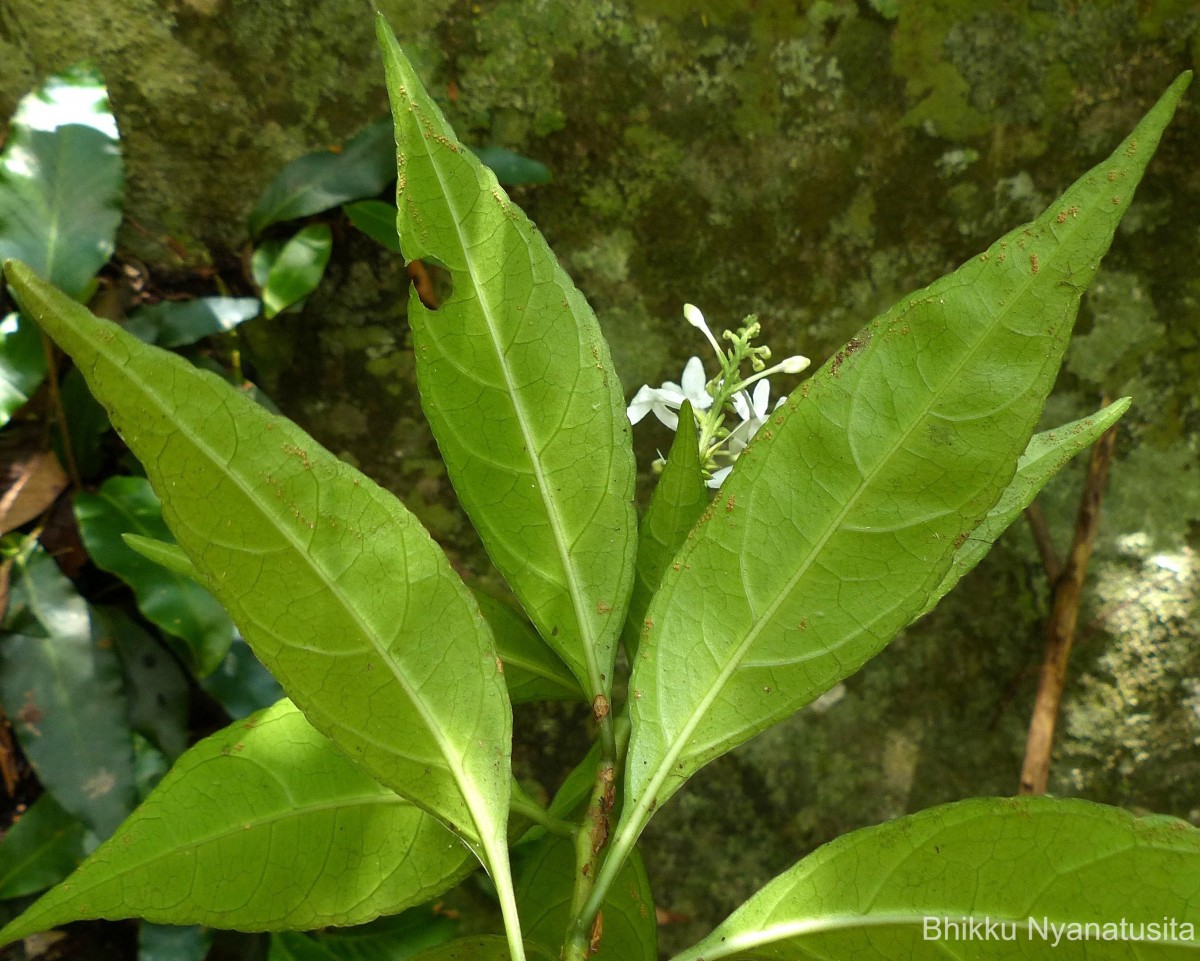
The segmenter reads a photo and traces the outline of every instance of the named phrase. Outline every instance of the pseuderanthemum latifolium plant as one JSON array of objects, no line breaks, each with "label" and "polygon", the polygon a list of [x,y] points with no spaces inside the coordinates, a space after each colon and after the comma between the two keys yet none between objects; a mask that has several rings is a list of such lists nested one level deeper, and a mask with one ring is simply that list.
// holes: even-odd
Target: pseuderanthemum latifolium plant
[{"label": "pseuderanthemum latifolium plant", "polygon": [[[952,587],[1067,459],[1093,441],[1128,408],[1127,398],[1080,422],[1033,437],[1086,287],[1190,78],[1181,76],[1118,149],[1032,222],[873,321],[775,408],[769,402],[752,320],[719,345],[694,307],[686,316],[711,339],[721,369],[711,381],[693,366],[678,384],[640,391],[628,410],[596,319],[533,226],[452,132],[382,20],[379,32],[396,127],[398,235],[405,257],[444,264],[454,288],[437,310],[409,301],[421,399],[459,497],[529,619],[470,592],[404,505],[297,429],[212,376],[94,316],[18,261],[4,271],[23,308],[71,357],[146,470],[176,544],[131,537],[135,549],[210,589],[288,697],[190,748],[142,805],[73,874],[0,932],[3,944],[75,919],[140,917],[162,923],[272,932],[356,924],[433,900],[481,864],[495,886],[505,933],[460,938],[423,950],[420,959],[655,959],[655,912],[636,842],[648,822],[701,766],[806,705],[854,672]],[[677,961],[726,958],[940,958],[965,954],[929,933],[929,918],[987,918],[1012,925],[1014,938],[970,945],[971,957],[1062,957],[1175,959],[1200,950],[1200,832],[1169,818],[1144,818],[1080,800],[991,798],[954,803],[841,837],[780,875]],[[511,703],[555,690],[591,704],[597,742],[546,809],[512,782]],[[645,518],[634,517],[631,421],[651,410],[678,429]],[[613,693],[620,644],[633,667]],[[792,357],[780,372],[799,373],[805,361]]]}]

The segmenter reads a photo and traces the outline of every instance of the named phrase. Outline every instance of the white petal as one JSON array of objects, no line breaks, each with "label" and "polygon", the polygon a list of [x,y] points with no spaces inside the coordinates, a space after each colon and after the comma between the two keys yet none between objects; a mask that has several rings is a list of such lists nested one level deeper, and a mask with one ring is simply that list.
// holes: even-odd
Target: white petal
[{"label": "white petal", "polygon": [[712,403],[712,399],[705,390],[706,378],[702,363],[698,357],[694,356],[687,361],[682,376],[682,392],[691,403],[694,408],[701,410],[708,409]]},{"label": "white petal", "polygon": [[706,481],[706,486],[712,489],[718,489],[732,470],[732,466],[727,466],[714,472],[711,478]]},{"label": "white petal", "polygon": [[701,311],[695,306],[689,303],[683,306],[683,311],[686,321],[693,326],[704,330],[707,326],[705,319]]},{"label": "white petal", "polygon": [[755,387],[753,398],[753,406],[755,417],[761,419],[766,417],[768,410],[769,394],[770,390],[768,381],[764,377]]},{"label": "white petal", "polygon": [[644,384],[634,396],[627,408],[627,416],[632,424],[638,424],[651,409],[655,401],[656,390]]},{"label": "white petal", "polygon": [[750,399],[745,391],[738,391],[731,399],[736,412],[742,421],[747,421],[751,419],[752,415],[752,411]]},{"label": "white petal", "polygon": [[665,405],[656,404],[653,408],[653,412],[660,422],[673,431],[677,429],[678,425],[678,415],[671,409]]}]

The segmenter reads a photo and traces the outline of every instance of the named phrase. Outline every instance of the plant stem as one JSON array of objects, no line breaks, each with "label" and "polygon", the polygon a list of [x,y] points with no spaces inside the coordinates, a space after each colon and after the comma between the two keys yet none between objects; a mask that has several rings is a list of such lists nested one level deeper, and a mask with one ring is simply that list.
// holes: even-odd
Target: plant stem
[{"label": "plant stem", "polygon": [[510,805],[511,810],[526,817],[539,826],[554,834],[561,836],[575,836],[577,825],[553,816],[531,799],[514,793]]},{"label": "plant stem", "polygon": [[59,388],[54,348],[47,334],[43,330],[41,338],[47,364],[47,381],[59,426],[68,474],[75,489],[80,491],[83,486],[74,456],[66,415]]},{"label": "plant stem", "polygon": [[1078,616],[1083,586],[1098,527],[1098,520],[1116,435],[1114,427],[1105,432],[1093,448],[1081,501],[1072,545],[1064,568],[1054,584],[1052,612],[1047,627],[1047,644],[1027,740],[1020,781],[1021,795],[1046,793],[1055,732]]}]

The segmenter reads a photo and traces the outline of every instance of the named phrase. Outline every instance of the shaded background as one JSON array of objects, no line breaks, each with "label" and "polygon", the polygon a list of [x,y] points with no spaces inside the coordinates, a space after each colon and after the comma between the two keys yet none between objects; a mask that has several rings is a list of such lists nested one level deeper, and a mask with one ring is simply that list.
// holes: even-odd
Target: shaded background
[{"label": "shaded background", "polygon": [[[554,182],[513,191],[596,309],[627,392],[677,376],[685,359],[705,346],[679,313],[684,301],[699,305],[714,326],[733,326],[753,311],[778,356],[801,351],[820,363],[868,319],[1032,217],[1122,138],[1178,72],[1200,61],[1200,6],[1193,0],[976,2],[603,0],[585,7],[562,0],[381,0],[380,5],[464,142],[505,147],[547,163]],[[1199,93],[1193,88],[1169,130],[1090,294],[1044,427],[1095,410],[1103,393],[1135,399],[1121,426],[1099,542],[1088,581],[1051,790],[1200,820],[1200,627],[1196,618],[1200,426],[1200,172]],[[1015,793],[1048,609],[1048,586],[1026,527],[1017,524],[955,593],[816,710],[809,709],[703,770],[651,826],[644,846],[658,904],[675,919],[661,931],[664,949],[693,940],[775,873],[839,832],[966,795]],[[247,212],[282,165],[300,154],[341,142],[387,110],[369,3],[353,0],[0,0],[0,116],[46,75],[87,58],[104,72],[121,131],[129,181],[118,257],[145,263],[157,279],[211,293],[211,273],[242,284]],[[404,265],[343,223],[326,279],[303,311],[244,329],[248,368],[291,418],[402,497],[469,576],[494,577],[455,502],[419,410],[409,349]],[[521,713],[520,763],[550,790],[585,745],[580,716],[558,710]],[[1061,551],[1069,544],[1082,463],[1058,479],[1041,499]],[[636,429],[645,495],[649,461],[670,435],[649,421]]]}]

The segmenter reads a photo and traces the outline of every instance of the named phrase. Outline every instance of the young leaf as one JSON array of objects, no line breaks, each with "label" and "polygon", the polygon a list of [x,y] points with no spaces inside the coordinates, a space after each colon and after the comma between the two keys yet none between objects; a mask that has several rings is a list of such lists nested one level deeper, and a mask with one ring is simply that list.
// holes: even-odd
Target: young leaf
[{"label": "young leaf", "polygon": [[0,320],[0,428],[7,424],[15,412],[25,404],[44,378],[46,373],[46,357],[42,344],[40,331],[32,320],[22,319],[19,314],[14,312]]},{"label": "young leaf", "polygon": [[16,556],[8,609],[0,629],[0,703],[41,782],[61,806],[88,825],[101,839],[108,836],[134,806],[131,734],[121,671],[115,652],[94,642],[87,604],[39,545]]},{"label": "young leaf", "polygon": [[302,229],[286,242],[271,261],[262,291],[264,316],[270,318],[307,297],[319,284],[331,254],[332,240],[330,229],[327,224],[312,224]]},{"label": "young leaf", "polygon": [[255,237],[266,227],[274,223],[302,218],[330,209],[346,202],[379,194],[395,176],[391,123],[385,118],[365,128],[348,141],[340,152],[322,151],[304,155],[288,164],[268,187],[249,216],[248,224],[250,236]]},{"label": "young leaf", "polygon": [[1089,447],[1122,416],[1131,404],[1130,398],[1122,398],[1093,415],[1034,436],[1018,462],[1016,474],[997,502],[982,522],[963,542],[954,555],[950,568],[921,611],[914,620],[925,615],[968,573],[981,561],[996,540],[1033,500],[1050,479],[1077,454]]},{"label": "young leaf", "polygon": [[205,337],[230,331],[242,323],[258,316],[262,305],[256,297],[201,297],[184,301],[165,301],[133,311],[125,324],[125,329],[145,342],[168,348],[176,348],[193,344]]},{"label": "young leaf", "polygon": [[0,163],[0,260],[13,258],[25,261],[39,274],[77,299],[84,293],[91,279],[112,253],[116,231],[120,222],[124,177],[115,120],[109,108],[106,90],[100,78],[88,69],[77,67],[46,82],[41,89],[25,97],[18,107]]},{"label": "young leaf", "polygon": [[75,497],[75,516],[89,555],[97,566],[120,577],[135,593],[139,608],[146,618],[168,634],[185,641],[184,658],[200,678],[208,674],[223,661],[234,635],[233,624],[219,602],[201,585],[140,556],[121,539],[126,532],[165,541],[172,537],[163,518],[159,501],[146,478],[117,476],[108,478],[95,494],[80,492]]},{"label": "young leaf", "polygon": [[644,636],[630,683],[633,732],[629,750],[625,816],[614,843],[617,853],[629,846],[651,814],[705,763],[810,702],[872,657],[923,608],[951,565],[955,550],[990,511],[1010,481],[1055,378],[1081,296],[1190,77],[1178,79],[1114,155],[1078,181],[1038,221],[1015,230],[953,273],[901,302],[858,334],[778,410],[751,444],[667,572],[649,613],[654,627]]},{"label": "young leaf", "polygon": [[397,191],[398,229],[406,258],[430,258],[450,270],[454,293],[433,313],[413,294],[409,304],[422,402],[456,490],[490,554],[544,638],[567,662],[591,698],[610,690],[616,641],[631,588],[636,531],[632,502],[634,463],[620,387],[595,316],[532,224],[507,198],[490,171],[454,139],[453,131],[424,89],[382,16],[377,24],[394,116],[400,174]]},{"label": "young leaf", "polygon": [[[698,945],[675,956],[674,961],[715,961],[722,958],[770,958],[779,961],[806,961],[813,958],[887,958],[938,961],[951,957],[1044,960],[1060,946],[1066,957],[1170,959],[1193,955],[1197,948],[1195,905],[1200,893],[1200,833],[1185,822],[1161,816],[1138,818],[1125,811],[1080,800],[1025,797],[974,799],[931,809],[878,826],[855,831],[825,845],[765,886]],[[1175,924],[1175,933],[1122,946],[1099,933],[1087,941],[1063,935],[1068,925],[1097,924],[1115,929],[1122,920],[1136,931],[1142,923]],[[1004,940],[979,938],[968,948],[928,924],[977,918],[1004,924]],[[1178,930],[1184,921],[1193,933]],[[1015,936],[1007,941],[1010,922]]]},{"label": "young leaf", "polygon": [[0,945],[78,919],[141,917],[160,924],[198,924],[242,930],[277,930],[355,924],[421,903],[460,881],[475,865],[469,851],[438,821],[379,784],[308,723],[291,702],[283,701],[259,714],[233,724],[188,750],[134,814],[63,884],[48,893],[0,933]]},{"label": "young leaf", "polygon": [[294,424],[272,415],[213,375],[196,369],[178,356],[141,343],[118,326],[96,318],[17,263],[8,263],[5,272],[24,305],[80,367],[162,498],[164,519],[210,590],[227,607],[243,635],[314,725],[384,784],[453,825],[504,883],[507,873],[506,825],[509,793],[511,713],[489,632],[472,597],[426,532],[396,499],[318,445]]},{"label": "young leaf", "polygon": [[[548,836],[536,843],[523,861],[517,880],[518,903],[522,906],[523,930],[527,939],[555,953],[564,944],[571,923],[571,902],[576,864],[573,838]],[[656,961],[658,956],[656,915],[647,877],[640,858],[636,852],[626,863],[603,905],[603,926],[596,952],[588,956],[596,961]]]},{"label": "young leaf", "polygon": [[648,629],[645,620],[653,595],[657,590],[665,572],[709,501],[701,468],[696,427],[690,402],[685,400],[679,412],[679,424],[666,463],[640,525],[634,585],[623,635],[626,650],[633,659],[642,632]]},{"label": "young leaf", "polygon": [[343,209],[353,225],[385,248],[395,253],[401,253],[396,225],[397,221],[397,209],[392,204],[376,200],[366,200],[346,205]]},{"label": "young leaf", "polygon": [[474,595],[495,639],[497,651],[504,665],[504,675],[510,698],[514,704],[542,700],[583,700],[584,696],[577,681],[558,656],[542,641],[523,616],[507,604],[480,591],[475,591]]},{"label": "young leaf", "polygon": [[0,843],[0,900],[21,897],[49,888],[71,873],[84,857],[85,826],[61,808],[49,793],[43,793],[5,833]]}]

